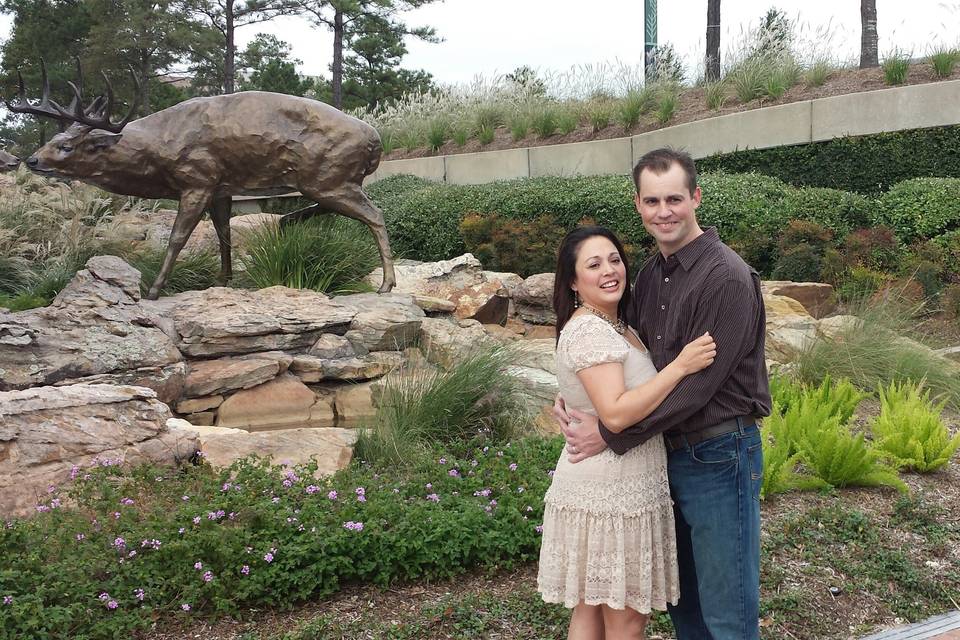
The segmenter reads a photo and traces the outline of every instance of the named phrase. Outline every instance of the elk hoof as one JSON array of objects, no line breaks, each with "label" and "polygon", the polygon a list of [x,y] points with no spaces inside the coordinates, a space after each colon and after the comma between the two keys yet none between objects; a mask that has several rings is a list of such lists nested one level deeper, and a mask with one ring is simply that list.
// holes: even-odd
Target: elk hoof
[{"label": "elk hoof", "polygon": [[392,282],[384,281],[381,286],[378,290],[378,293],[389,293],[396,284]]},{"label": "elk hoof", "polygon": [[146,299],[151,300],[158,300],[160,291],[156,284],[149,289],[149,290],[145,297]]}]

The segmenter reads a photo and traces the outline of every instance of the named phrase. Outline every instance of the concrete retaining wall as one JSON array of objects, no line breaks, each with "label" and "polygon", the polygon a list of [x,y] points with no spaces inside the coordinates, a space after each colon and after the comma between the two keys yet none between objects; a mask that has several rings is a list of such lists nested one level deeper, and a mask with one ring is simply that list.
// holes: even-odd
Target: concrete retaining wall
[{"label": "concrete retaining wall", "polygon": [[[457,184],[478,184],[501,180],[550,175],[559,176],[629,174],[636,161],[649,150],[667,145],[686,149],[695,158],[747,149],[756,149],[809,143],[841,137],[947,125],[960,124],[960,79],[857,93],[750,110],[664,128],[630,137],[577,143],[381,162],[377,171],[367,178],[366,185],[391,175],[409,174],[436,181]],[[257,210],[257,198],[236,198],[233,210],[247,212]]]}]

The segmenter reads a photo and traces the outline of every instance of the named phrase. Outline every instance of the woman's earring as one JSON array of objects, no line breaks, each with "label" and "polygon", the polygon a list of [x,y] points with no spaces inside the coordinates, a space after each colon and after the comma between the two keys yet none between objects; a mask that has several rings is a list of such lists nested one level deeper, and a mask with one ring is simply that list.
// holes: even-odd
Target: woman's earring
[{"label": "woman's earring", "polygon": [[578,291],[574,291],[574,309],[578,308],[582,306],[582,302],[580,298]]}]

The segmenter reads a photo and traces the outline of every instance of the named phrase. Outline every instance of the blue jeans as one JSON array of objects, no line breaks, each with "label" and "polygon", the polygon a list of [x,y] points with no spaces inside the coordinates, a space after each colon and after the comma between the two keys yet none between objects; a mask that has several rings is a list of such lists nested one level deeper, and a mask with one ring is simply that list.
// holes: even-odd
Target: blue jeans
[{"label": "blue jeans", "polygon": [[759,640],[760,489],[762,477],[762,454],[759,430],[755,425],[741,426],[739,431],[718,436],[692,446],[678,448],[668,454],[668,471],[675,512],[680,580],[680,599],[678,605],[668,607],[679,640]]}]

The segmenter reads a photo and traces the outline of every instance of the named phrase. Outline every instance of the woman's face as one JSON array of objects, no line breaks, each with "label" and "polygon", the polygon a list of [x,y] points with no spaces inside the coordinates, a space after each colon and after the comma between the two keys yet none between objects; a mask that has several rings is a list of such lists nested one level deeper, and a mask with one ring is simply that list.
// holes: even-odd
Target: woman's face
[{"label": "woman's face", "polygon": [[575,267],[575,278],[571,288],[579,294],[583,303],[616,317],[617,306],[625,290],[627,274],[622,258],[615,245],[604,236],[592,236],[581,243],[577,251]]}]

